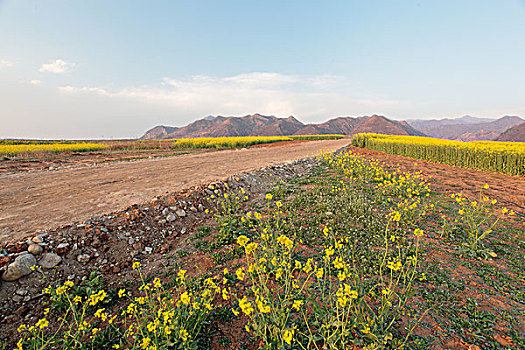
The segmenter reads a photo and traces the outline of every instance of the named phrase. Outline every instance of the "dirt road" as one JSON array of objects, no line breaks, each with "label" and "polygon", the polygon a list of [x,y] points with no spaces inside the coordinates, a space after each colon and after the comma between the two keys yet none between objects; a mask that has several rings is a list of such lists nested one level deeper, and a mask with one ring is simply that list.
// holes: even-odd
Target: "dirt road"
[{"label": "dirt road", "polygon": [[16,240],[35,230],[66,224],[110,212],[150,199],[155,196],[170,193],[206,182],[228,177],[237,173],[278,163],[304,158],[318,154],[321,150],[332,151],[349,144],[349,139],[342,140],[314,141],[237,150],[232,150],[201,154],[187,155],[168,158],[150,159],[90,167],[73,168],[30,173],[4,174],[0,175],[0,243]]}]

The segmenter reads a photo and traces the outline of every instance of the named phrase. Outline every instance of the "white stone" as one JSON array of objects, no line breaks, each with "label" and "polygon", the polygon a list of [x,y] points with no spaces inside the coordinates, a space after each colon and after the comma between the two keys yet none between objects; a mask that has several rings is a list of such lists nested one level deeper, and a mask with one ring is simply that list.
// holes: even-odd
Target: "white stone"
[{"label": "white stone", "polygon": [[36,266],[36,259],[33,254],[28,253],[20,256],[16,258],[14,262],[8,265],[7,270],[3,273],[2,278],[5,281],[14,281],[24,276],[28,275],[32,273],[31,267]]},{"label": "white stone", "polygon": [[58,255],[54,253],[44,253],[42,256],[41,260],[39,261],[39,265],[43,267],[43,268],[50,269],[58,265],[62,260],[62,258]]},{"label": "white stone", "polygon": [[89,262],[90,258],[91,257],[87,254],[81,254],[77,256],[77,261],[81,263],[85,263],[84,264]]}]

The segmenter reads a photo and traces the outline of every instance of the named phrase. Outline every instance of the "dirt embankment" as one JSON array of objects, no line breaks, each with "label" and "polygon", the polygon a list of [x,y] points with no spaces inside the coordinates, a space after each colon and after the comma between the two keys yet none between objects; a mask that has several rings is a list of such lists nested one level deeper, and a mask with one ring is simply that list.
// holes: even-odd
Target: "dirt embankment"
[{"label": "dirt embankment", "polygon": [[314,141],[237,150],[232,150],[201,154],[193,154],[167,158],[149,159],[90,167],[84,167],[26,173],[4,174],[0,175],[0,242],[15,241],[35,230],[63,225],[75,221],[80,221],[138,203],[150,199],[155,196],[174,192],[203,183],[225,178],[234,174],[270,165],[299,159],[311,156],[323,151],[333,151],[349,144],[349,139],[342,140]]}]

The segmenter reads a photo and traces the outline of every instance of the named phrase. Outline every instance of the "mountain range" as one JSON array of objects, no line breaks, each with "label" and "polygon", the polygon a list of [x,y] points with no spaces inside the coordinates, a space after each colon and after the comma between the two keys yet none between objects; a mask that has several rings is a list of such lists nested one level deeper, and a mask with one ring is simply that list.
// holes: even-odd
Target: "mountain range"
[{"label": "mountain range", "polygon": [[512,127],[507,130],[495,139],[495,141],[506,141],[521,142],[525,142],[525,122],[524,122],[520,124]]},{"label": "mountain range", "polygon": [[479,140],[495,140],[502,137],[512,141],[518,141],[525,138],[525,126],[517,127],[525,121],[525,120],[517,116],[505,116],[498,119],[480,118],[469,116],[453,119],[446,118],[442,119],[397,121],[378,115],[354,117],[337,117],[320,124],[304,124],[292,116],[285,118],[280,118],[273,116],[265,116],[258,113],[241,117],[208,116],[182,127],[175,127],[160,125],[149,130],[140,138],[145,140],[158,139],[208,137],[243,136],[274,136],[328,134],[338,134],[351,135],[363,132],[370,132],[395,135],[405,135],[428,136],[447,139],[468,141]]},{"label": "mountain range", "polygon": [[319,124],[304,124],[292,116],[285,118],[280,118],[273,116],[265,116],[258,113],[241,117],[226,117],[220,116],[203,118],[180,128],[160,125],[148,130],[140,139],[157,139],[180,138],[240,136],[274,136],[328,134],[338,134],[351,135],[362,132],[376,132],[385,134],[406,135],[424,135],[404,121],[395,121],[379,115],[356,117],[338,117]]},{"label": "mountain range", "polygon": [[429,136],[438,138],[467,141],[482,140],[495,140],[504,132],[509,129],[524,122],[525,120],[517,116],[505,116],[498,119],[478,118],[467,116],[455,119],[425,120],[409,120],[408,123],[414,128]]}]

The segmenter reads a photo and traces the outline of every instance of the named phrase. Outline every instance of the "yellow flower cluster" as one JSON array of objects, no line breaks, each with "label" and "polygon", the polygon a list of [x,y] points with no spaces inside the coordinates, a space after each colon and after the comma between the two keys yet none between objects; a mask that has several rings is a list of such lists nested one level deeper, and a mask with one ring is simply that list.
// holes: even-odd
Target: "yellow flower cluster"
[{"label": "yellow flower cluster", "polygon": [[[497,200],[488,196],[487,191],[491,188],[486,183],[480,191],[477,199],[472,199],[460,193],[454,193],[450,195],[457,207],[458,219],[454,220],[467,225],[468,241],[465,245],[475,252],[483,245],[483,241],[493,230],[496,225],[503,216],[512,216],[515,214],[513,210],[509,210],[506,206],[500,209],[496,208]],[[489,255],[495,258],[496,254],[490,251]]]},{"label": "yellow flower cluster", "polygon": [[263,144],[284,141],[290,141],[293,139],[289,137],[273,136],[264,137],[254,136],[255,137],[249,136],[245,137],[217,137],[199,138],[177,139],[173,141],[173,148],[193,148],[197,149],[202,148],[211,148],[222,149],[246,147],[258,144]]},{"label": "yellow flower cluster", "polygon": [[343,138],[343,135],[295,135],[293,136],[251,136],[229,137],[216,137],[194,138],[172,140],[174,148],[192,148],[196,149],[203,148],[228,149],[233,148],[248,147],[254,145],[271,143],[283,141],[304,140],[314,140],[337,139]]},{"label": "yellow flower cluster", "polygon": [[68,142],[48,142],[40,144],[39,143],[21,144],[7,144],[9,145],[0,144],[0,155],[11,156],[16,156],[21,154],[40,153],[57,153],[69,151],[74,152],[84,152],[105,149],[107,145],[96,143],[76,142],[72,143]]},{"label": "yellow flower cluster", "polygon": [[[66,308],[66,312],[58,317],[58,329],[45,333],[49,326],[49,321],[46,317],[39,320],[32,326],[21,325],[18,329],[21,337],[17,345],[20,350],[26,344],[31,344],[41,348],[72,348],[89,338],[94,344],[103,340],[105,329],[112,325],[123,329],[125,336],[116,343],[103,345],[116,349],[127,348],[153,350],[172,347],[189,348],[200,330],[202,323],[206,323],[215,305],[216,295],[222,295],[225,300],[229,298],[228,290],[217,285],[214,278],[208,278],[198,284],[186,284],[186,270],[180,269],[175,277],[176,286],[168,291],[164,289],[161,279],[157,277],[147,284],[144,280],[140,262],[134,262],[132,268],[138,271],[142,283],[138,289],[139,295],[134,296],[132,291],[118,290],[117,296],[123,304],[121,313],[113,315],[108,311],[108,293],[103,289],[89,291],[87,296],[83,297],[85,290],[82,285],[76,288],[71,280],[55,287],[47,286],[43,292],[50,295],[52,301]],[[50,312],[49,308],[44,310],[44,316]],[[64,336],[57,336],[61,331]]]}]

